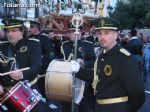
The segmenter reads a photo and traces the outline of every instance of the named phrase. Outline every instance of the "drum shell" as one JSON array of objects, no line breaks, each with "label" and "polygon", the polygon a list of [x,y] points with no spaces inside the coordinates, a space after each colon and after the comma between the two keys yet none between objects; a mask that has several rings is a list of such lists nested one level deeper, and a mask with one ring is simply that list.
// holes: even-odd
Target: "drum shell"
[{"label": "drum shell", "polygon": [[[10,111],[11,108],[11,112],[25,112],[29,111],[38,103],[41,98],[41,95],[37,93],[36,93],[27,85],[22,82],[17,83],[14,87],[13,87],[9,90],[5,92],[5,94],[0,103],[2,107],[3,106],[4,106]],[[35,99],[36,97],[36,101],[34,103],[30,103],[29,101],[29,97],[30,99],[32,95]],[[27,110],[24,108],[25,107],[29,110]],[[23,104],[25,106],[23,107],[22,104]]]},{"label": "drum shell", "polygon": [[[72,73],[71,62],[59,61],[54,61],[50,63],[48,68],[47,71],[45,79],[45,89],[47,98],[50,99],[59,100],[57,101],[71,102],[72,96],[72,84],[73,78]],[[85,83],[79,79],[76,78],[75,91],[75,103],[79,103],[83,96],[84,88]]]}]

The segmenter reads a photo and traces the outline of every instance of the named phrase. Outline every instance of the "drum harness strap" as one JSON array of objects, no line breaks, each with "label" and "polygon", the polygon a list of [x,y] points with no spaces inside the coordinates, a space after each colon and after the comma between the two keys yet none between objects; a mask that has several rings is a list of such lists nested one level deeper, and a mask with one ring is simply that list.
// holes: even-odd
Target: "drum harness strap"
[{"label": "drum harness strap", "polygon": [[[94,95],[96,95],[97,89],[96,91],[97,84],[99,81],[98,75],[97,72],[98,59],[99,55],[98,55],[94,64],[94,78],[92,84],[92,86],[94,90]],[[103,52],[103,49],[100,49],[100,53]]]},{"label": "drum harness strap", "polygon": [[36,77],[35,79],[28,83],[32,84],[31,85],[31,86],[35,84],[37,82],[38,78]]},{"label": "drum harness strap", "polygon": [[66,59],[65,54],[63,48],[63,44],[61,47],[61,53],[63,54],[64,58],[65,61]]},{"label": "drum harness strap", "polygon": [[92,84],[92,86],[94,90],[94,96],[96,94],[97,90],[96,91],[97,84],[99,81],[99,79],[97,73],[97,69],[98,57],[97,58],[94,64],[94,78]]},{"label": "drum harness strap", "polygon": [[[69,54],[68,59],[66,60],[66,55],[65,55],[64,48],[63,48],[63,45],[65,42],[62,44],[62,46],[61,46],[61,52],[63,55],[65,61],[68,61],[69,62],[74,57],[74,54],[72,53]],[[67,41],[66,41],[67,42]]]}]

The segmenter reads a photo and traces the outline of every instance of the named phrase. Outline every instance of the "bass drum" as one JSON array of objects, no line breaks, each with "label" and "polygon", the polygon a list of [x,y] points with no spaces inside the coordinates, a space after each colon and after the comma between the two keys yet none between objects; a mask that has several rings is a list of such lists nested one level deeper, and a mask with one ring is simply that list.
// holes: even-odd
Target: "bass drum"
[{"label": "bass drum", "polygon": [[[59,100],[57,101],[71,102],[72,96],[72,86],[73,78],[72,73],[71,62],[67,62],[63,61],[53,60],[49,65],[47,71],[45,79],[45,90],[47,98],[50,99]],[[77,78],[76,77],[75,84],[75,103],[78,104],[79,104],[83,96],[85,84],[85,82]]]}]

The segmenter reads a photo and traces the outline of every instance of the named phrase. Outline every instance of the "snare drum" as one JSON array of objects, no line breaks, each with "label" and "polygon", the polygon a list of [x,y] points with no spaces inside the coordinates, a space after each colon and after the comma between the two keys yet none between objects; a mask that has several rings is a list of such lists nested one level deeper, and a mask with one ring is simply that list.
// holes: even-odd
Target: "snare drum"
[{"label": "snare drum", "polygon": [[10,111],[9,109],[11,109],[11,112],[28,112],[38,103],[41,98],[41,96],[36,90],[32,90],[29,85],[29,83],[25,82],[20,82],[18,83],[12,88],[8,91],[6,91],[6,93],[2,99],[1,97],[1,101],[0,104],[3,110],[5,111],[9,110]]},{"label": "snare drum", "polygon": [[[73,79],[72,74],[71,62],[59,61],[55,60],[51,62],[48,67],[45,79],[45,87],[46,95],[48,99],[52,99],[60,101],[71,102],[72,94],[72,83]],[[84,89],[85,83],[85,82],[77,78],[76,77],[75,84],[75,103],[78,104],[79,104],[83,96]]]}]

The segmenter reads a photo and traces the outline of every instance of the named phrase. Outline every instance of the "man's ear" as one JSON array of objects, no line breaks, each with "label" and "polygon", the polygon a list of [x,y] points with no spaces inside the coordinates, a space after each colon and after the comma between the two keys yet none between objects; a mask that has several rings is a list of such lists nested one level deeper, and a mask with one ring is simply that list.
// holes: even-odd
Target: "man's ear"
[{"label": "man's ear", "polygon": [[24,37],[27,37],[28,31],[27,27],[23,26],[25,27],[23,27],[20,29]]},{"label": "man's ear", "polygon": [[119,32],[117,31],[113,31],[113,35],[116,40],[119,34]]}]

